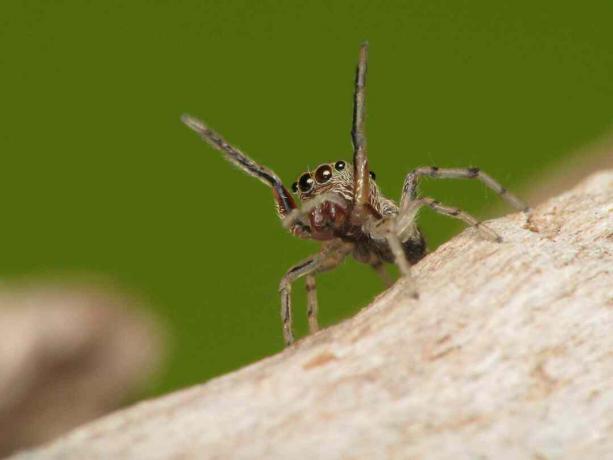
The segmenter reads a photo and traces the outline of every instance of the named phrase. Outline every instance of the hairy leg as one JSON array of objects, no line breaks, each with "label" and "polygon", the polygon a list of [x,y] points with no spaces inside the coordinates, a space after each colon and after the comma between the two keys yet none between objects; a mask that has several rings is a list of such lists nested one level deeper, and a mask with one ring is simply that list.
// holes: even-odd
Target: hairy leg
[{"label": "hairy leg", "polygon": [[[238,148],[231,145],[219,134],[211,129],[203,121],[186,114],[181,119],[186,125],[198,134],[211,146],[222,153],[227,160],[248,174],[258,179],[272,189],[277,213],[282,219],[297,207],[295,201],[280,179],[273,171],[266,167],[257,163],[242,152]],[[295,222],[290,230],[294,235],[304,238],[309,238],[310,228],[299,222]]]},{"label": "hairy leg", "polygon": [[305,286],[307,293],[307,316],[309,327],[309,331],[311,334],[316,332],[319,330],[318,317],[318,302],[316,288],[316,280],[315,275],[311,274],[305,276]]},{"label": "hairy leg", "polygon": [[404,182],[401,203],[401,207],[405,206],[407,202],[417,199],[417,190],[418,182],[420,177],[427,177],[447,179],[476,179],[482,182],[489,188],[494,191],[503,199],[514,208],[525,212],[529,211],[529,207],[521,200],[510,192],[490,176],[478,168],[440,168],[433,166],[431,167],[421,167],[414,170],[407,175]]},{"label": "hairy leg", "polygon": [[283,327],[283,334],[286,345],[291,345],[294,341],[294,337],[292,327],[292,319],[291,296],[292,284],[301,277],[333,269],[340,264],[345,257],[352,249],[352,245],[338,241],[334,241],[326,245],[323,245],[321,252],[304,260],[290,268],[283,277],[280,282],[279,289],[281,300],[281,315]]},{"label": "hairy leg", "polygon": [[354,206],[352,210],[352,221],[357,224],[361,224],[365,220],[367,215],[376,213],[370,204],[370,180],[367,150],[367,143],[365,129],[366,105],[366,82],[368,45],[365,42],[360,48],[358,65],[356,70],[354,100],[352,131],[351,131],[353,147],[354,189]]},{"label": "hairy leg", "polygon": [[438,201],[428,197],[421,197],[406,204],[401,209],[397,219],[396,231],[400,236],[402,240],[408,229],[412,229],[417,212],[421,207],[426,206],[440,214],[461,220],[467,224],[476,228],[487,238],[500,243],[503,239],[493,230],[469,214],[458,208],[444,205]]}]

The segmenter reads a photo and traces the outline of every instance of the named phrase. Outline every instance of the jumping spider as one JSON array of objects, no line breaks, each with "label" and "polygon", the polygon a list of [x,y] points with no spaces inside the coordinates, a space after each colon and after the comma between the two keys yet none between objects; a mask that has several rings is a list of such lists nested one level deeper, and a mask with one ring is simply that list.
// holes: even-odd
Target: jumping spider
[{"label": "jumping spider", "polygon": [[291,298],[292,283],[302,277],[306,278],[309,329],[311,333],[318,330],[315,274],[335,268],[349,254],[359,261],[371,265],[389,286],[391,281],[383,263],[396,263],[402,275],[408,279],[413,297],[417,298],[417,292],[410,276],[410,267],[426,254],[425,240],[415,221],[419,208],[426,206],[441,214],[453,217],[479,229],[483,235],[495,241],[502,240],[495,232],[462,210],[444,205],[434,199],[418,196],[417,189],[419,177],[478,179],[517,209],[528,211],[527,206],[488,175],[476,168],[457,168],[419,167],[406,176],[399,205],[382,195],[369,168],[365,132],[365,91],[367,60],[367,44],[363,44],[360,49],[358,66],[356,71],[352,130],[353,164],[340,161],[319,165],[314,172],[304,172],[291,187],[302,203],[300,207],[276,174],[271,170],[255,162],[225,140],[201,121],[188,115],[182,117],[183,122],[202,137],[207,143],[224,154],[225,158],[248,174],[257,178],[272,189],[277,212],[285,227],[296,237],[321,241],[321,250],[316,254],[291,267],[280,281],[281,313],[285,343],[289,345],[293,342]]}]

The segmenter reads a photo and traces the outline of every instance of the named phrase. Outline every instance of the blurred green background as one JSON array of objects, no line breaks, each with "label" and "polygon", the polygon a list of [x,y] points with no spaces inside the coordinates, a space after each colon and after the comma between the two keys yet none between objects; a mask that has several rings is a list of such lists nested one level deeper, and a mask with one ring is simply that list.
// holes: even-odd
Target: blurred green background
[{"label": "blurred green background", "polygon": [[[283,231],[274,213],[269,189],[234,169],[178,121],[183,111],[201,117],[252,156],[275,170],[289,185],[300,172],[321,162],[351,158],[350,128],[353,75],[359,43],[370,40],[367,128],[372,167],[384,192],[397,199],[405,173],[418,165],[480,166],[514,191],[538,186],[538,176],[566,155],[608,131],[613,120],[613,4],[610,0],[582,2],[490,1],[300,1],[85,1],[1,0],[0,5],[0,131],[2,215],[0,264],[3,277],[44,276],[69,277],[84,273],[103,274],[146,299],[168,324],[173,338],[169,366],[148,391],[155,393],[202,381],[282,349],[277,292],[278,280],[289,266],[318,249],[315,243],[296,240]],[[383,288],[368,268],[349,261],[341,269],[320,277],[319,290],[322,324],[327,325],[353,314]],[[422,188],[429,194],[485,217],[498,200],[474,182],[429,182]],[[425,211],[420,219],[432,249],[462,227]],[[302,285],[294,290],[298,333],[306,331]]]}]

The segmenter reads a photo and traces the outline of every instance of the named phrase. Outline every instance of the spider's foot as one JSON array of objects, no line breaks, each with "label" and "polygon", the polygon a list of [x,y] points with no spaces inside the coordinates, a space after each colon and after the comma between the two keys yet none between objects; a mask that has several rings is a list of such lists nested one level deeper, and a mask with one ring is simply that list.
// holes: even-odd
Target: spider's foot
[{"label": "spider's foot", "polygon": [[475,224],[475,226],[480,233],[486,238],[492,241],[497,243],[501,243],[503,240],[501,236],[496,232],[488,226],[480,222],[479,222]]},{"label": "spider's foot", "polygon": [[285,347],[288,347],[292,345],[295,341],[295,339],[292,331],[284,330],[283,332],[283,336]]},{"label": "spider's foot", "polygon": [[409,297],[416,300],[419,299],[419,294],[417,289],[415,285],[415,282],[411,274],[407,273],[403,274],[401,272],[401,279],[405,281],[408,285],[409,295]]}]

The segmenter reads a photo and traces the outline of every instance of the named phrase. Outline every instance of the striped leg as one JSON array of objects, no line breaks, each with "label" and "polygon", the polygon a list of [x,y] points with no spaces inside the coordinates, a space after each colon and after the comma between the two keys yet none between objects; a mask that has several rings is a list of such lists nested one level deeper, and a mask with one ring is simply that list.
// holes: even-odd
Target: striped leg
[{"label": "striped leg", "polygon": [[316,288],[316,280],[315,276],[311,274],[312,275],[306,275],[305,281],[305,285],[307,293],[307,316],[309,327],[309,331],[311,334],[316,332],[319,330],[318,317],[318,302]]},{"label": "striped leg", "polygon": [[529,208],[524,202],[510,192],[490,176],[478,168],[440,168],[433,166],[431,167],[421,167],[414,170],[407,175],[404,182],[401,203],[401,208],[408,202],[417,199],[417,189],[419,178],[423,177],[461,179],[475,179],[479,180],[495,192],[511,206],[521,211],[528,212]]},{"label": "striped leg", "polygon": [[469,225],[476,228],[487,238],[500,243],[503,239],[494,231],[469,214],[457,208],[444,205],[438,201],[427,197],[422,197],[408,203],[405,207],[401,208],[401,214],[398,218],[397,231],[402,236],[406,228],[412,225],[415,217],[419,208],[423,206],[427,206],[436,212],[440,214],[455,218],[463,221]]},{"label": "striped leg", "polygon": [[345,257],[351,250],[353,245],[341,242],[334,242],[329,245],[323,247],[321,252],[299,263],[288,270],[281,280],[279,287],[279,291],[281,299],[281,315],[283,327],[283,334],[286,346],[291,345],[294,341],[294,336],[292,326],[291,292],[293,282],[304,276],[311,276],[311,282],[307,278],[307,283],[312,282],[314,287],[314,274],[332,269],[339,265]]},{"label": "striped leg", "polygon": [[368,44],[364,43],[360,48],[358,65],[356,70],[353,115],[352,129],[351,133],[353,146],[354,190],[354,206],[352,210],[352,221],[356,224],[360,225],[367,219],[369,215],[376,215],[376,211],[372,207],[370,203],[370,176],[367,152],[367,143],[365,129],[366,107],[366,85],[367,63]]},{"label": "striped leg", "polygon": [[[295,201],[280,179],[271,169],[259,164],[247,156],[238,148],[230,144],[219,134],[213,130],[200,120],[185,113],[181,119],[188,127],[194,131],[206,142],[215,149],[221,152],[227,160],[248,174],[258,179],[263,183],[272,189],[276,210],[282,220],[297,208]],[[293,235],[303,238],[308,238],[310,233],[310,228],[299,221],[295,221],[288,227]]]}]

